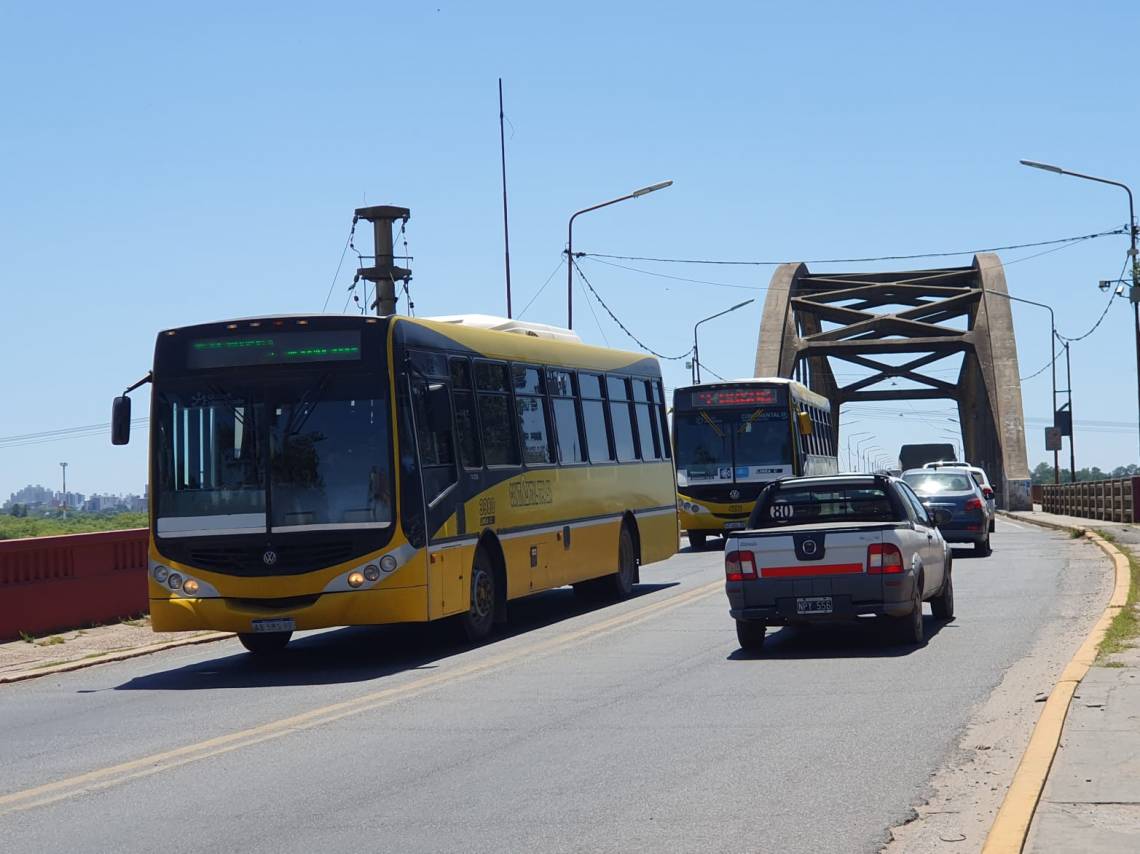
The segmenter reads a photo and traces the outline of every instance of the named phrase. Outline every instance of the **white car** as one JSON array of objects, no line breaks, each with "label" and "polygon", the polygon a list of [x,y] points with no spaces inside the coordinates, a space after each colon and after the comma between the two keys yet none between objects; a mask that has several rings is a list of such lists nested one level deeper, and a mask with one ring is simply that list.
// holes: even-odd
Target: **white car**
[{"label": "white car", "polygon": [[965,462],[947,461],[928,462],[922,467],[931,469],[948,467],[965,469],[969,472],[981,490],[989,508],[991,520],[989,529],[991,533],[995,530],[993,519],[996,514],[996,508],[995,491],[989,481],[986,473],[982,468]]},{"label": "white car", "polygon": [[924,638],[922,603],[930,600],[935,618],[953,619],[952,553],[937,527],[951,520],[949,512],[925,508],[909,485],[896,477],[856,474],[782,479],[763,489],[745,530],[728,533],[725,551],[726,591],[741,647],[749,651],[761,648],[767,626],[853,618],[869,614],[891,619],[902,641],[920,645]]}]

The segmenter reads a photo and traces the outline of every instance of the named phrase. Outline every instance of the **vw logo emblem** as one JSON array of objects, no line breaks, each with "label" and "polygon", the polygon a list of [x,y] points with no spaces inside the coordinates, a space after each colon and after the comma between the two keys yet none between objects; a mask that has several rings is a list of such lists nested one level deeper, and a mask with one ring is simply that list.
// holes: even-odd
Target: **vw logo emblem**
[{"label": "vw logo emblem", "polygon": [[805,540],[802,545],[802,550],[805,555],[810,556],[815,555],[817,551],[817,543],[813,540]]},{"label": "vw logo emblem", "polygon": [[263,563],[267,566],[273,566],[277,561],[278,556],[275,551],[270,549],[265,551],[262,557]]},{"label": "vw logo emblem", "polygon": [[739,490],[734,488],[735,489],[730,490],[729,494],[729,498],[734,501],[738,500],[741,494]]}]

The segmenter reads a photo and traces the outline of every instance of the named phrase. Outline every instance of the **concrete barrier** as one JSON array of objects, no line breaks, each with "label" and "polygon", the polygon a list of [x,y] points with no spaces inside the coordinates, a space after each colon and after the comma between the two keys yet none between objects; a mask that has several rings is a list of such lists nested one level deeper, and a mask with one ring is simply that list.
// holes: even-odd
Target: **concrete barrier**
[{"label": "concrete barrier", "polygon": [[146,575],[148,530],[144,528],[118,531],[0,541],[0,640],[15,639],[22,632],[35,635],[110,621],[147,612],[148,606]]},{"label": "concrete barrier", "polygon": [[1060,515],[1127,523],[1140,521],[1136,516],[1140,508],[1140,476],[1123,479],[1092,481],[1055,485],[1046,484],[1042,488],[1042,508],[1044,512]]}]

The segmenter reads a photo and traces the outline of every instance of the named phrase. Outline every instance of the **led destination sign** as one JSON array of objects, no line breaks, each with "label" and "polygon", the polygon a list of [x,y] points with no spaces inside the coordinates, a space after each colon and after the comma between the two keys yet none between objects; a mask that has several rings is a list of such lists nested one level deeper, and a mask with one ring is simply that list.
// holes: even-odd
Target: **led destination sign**
[{"label": "led destination sign", "polygon": [[780,389],[768,388],[738,388],[734,389],[715,389],[692,391],[691,396],[691,408],[703,408],[749,406],[769,405],[781,402],[783,396]]},{"label": "led destination sign", "polygon": [[311,362],[354,361],[361,359],[361,333],[357,330],[340,330],[336,331],[290,332],[274,332],[253,336],[238,336],[208,339],[192,339],[188,341],[187,368],[202,369]]}]

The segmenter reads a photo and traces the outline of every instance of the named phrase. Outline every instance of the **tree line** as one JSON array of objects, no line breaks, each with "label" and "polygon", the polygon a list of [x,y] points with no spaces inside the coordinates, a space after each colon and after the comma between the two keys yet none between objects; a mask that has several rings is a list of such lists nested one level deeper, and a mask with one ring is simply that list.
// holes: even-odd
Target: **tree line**
[{"label": "tree line", "polygon": [[[1140,465],[1132,464],[1118,467],[1106,472],[1095,466],[1078,469],[1076,473],[1076,480],[1080,482],[1127,478],[1140,475]],[[1032,484],[1054,484],[1054,466],[1042,461],[1033,470],[1031,474]],[[1060,472],[1060,483],[1066,483],[1072,482],[1070,470],[1062,466]]]}]

